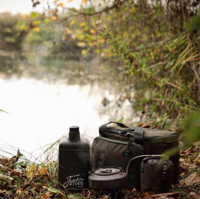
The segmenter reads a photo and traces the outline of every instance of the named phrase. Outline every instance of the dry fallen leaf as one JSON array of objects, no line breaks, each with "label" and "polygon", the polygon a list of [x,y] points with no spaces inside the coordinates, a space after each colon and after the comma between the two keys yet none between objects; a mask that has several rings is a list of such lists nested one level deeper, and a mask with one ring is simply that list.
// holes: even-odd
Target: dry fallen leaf
[{"label": "dry fallen leaf", "polygon": [[42,193],[41,199],[51,199],[51,196],[54,194],[50,192],[48,192],[43,194]]},{"label": "dry fallen leaf", "polygon": [[196,142],[192,145],[200,147],[200,141]]},{"label": "dry fallen leaf", "polygon": [[110,197],[106,195],[105,195],[101,198],[104,199],[108,199]]},{"label": "dry fallen leaf", "polygon": [[190,192],[190,196],[193,197],[197,194],[194,192]]},{"label": "dry fallen leaf", "polygon": [[200,165],[200,154],[195,158],[194,162],[198,165]]},{"label": "dry fallen leaf", "polygon": [[36,166],[34,165],[30,165],[28,169],[26,174],[27,178],[33,178],[36,172]]},{"label": "dry fallen leaf", "polygon": [[185,179],[184,183],[188,186],[196,183],[200,183],[200,177],[198,173],[194,173],[190,175]]},{"label": "dry fallen leaf", "polygon": [[134,188],[133,187],[132,192],[136,192],[138,191]]},{"label": "dry fallen leaf", "polygon": [[187,154],[189,154],[191,151],[192,147],[189,147],[189,148],[183,151],[182,152],[182,153]]},{"label": "dry fallen leaf", "polygon": [[157,199],[171,199],[169,197],[165,196],[161,196]]},{"label": "dry fallen leaf", "polygon": [[57,6],[60,7],[64,7],[64,4],[62,3],[58,3]]},{"label": "dry fallen leaf", "polygon": [[18,194],[24,193],[22,192],[24,191],[23,188],[19,188],[16,192]]},{"label": "dry fallen leaf", "polygon": [[9,159],[4,157],[2,158],[0,158],[0,164],[4,165],[8,165],[7,164],[9,161]]},{"label": "dry fallen leaf", "polygon": [[82,0],[82,2],[81,3],[86,5],[88,0]]},{"label": "dry fallen leaf", "polygon": [[192,164],[188,167],[190,167],[190,169],[194,169],[198,167],[197,166],[196,164]]},{"label": "dry fallen leaf", "polygon": [[152,198],[157,198],[162,199],[160,198],[164,199],[165,196],[165,199],[175,195],[177,195],[180,193],[176,192],[172,192],[170,193],[164,193],[152,195],[149,196]]},{"label": "dry fallen leaf", "polygon": [[43,167],[41,167],[38,171],[40,175],[46,175],[47,173],[47,169]]}]

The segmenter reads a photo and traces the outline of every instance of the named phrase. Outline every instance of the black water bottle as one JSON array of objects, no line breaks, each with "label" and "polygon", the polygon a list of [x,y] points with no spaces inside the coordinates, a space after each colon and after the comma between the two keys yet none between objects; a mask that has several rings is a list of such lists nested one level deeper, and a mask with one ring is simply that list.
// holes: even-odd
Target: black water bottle
[{"label": "black water bottle", "polygon": [[61,142],[59,146],[58,165],[58,180],[61,186],[62,187],[66,189],[78,189],[87,188],[88,186],[88,171],[89,173],[91,167],[90,164],[90,150],[89,143],[86,139],[82,138],[81,140],[80,136],[79,127],[75,126],[71,126],[70,129],[68,140],[65,140]]}]

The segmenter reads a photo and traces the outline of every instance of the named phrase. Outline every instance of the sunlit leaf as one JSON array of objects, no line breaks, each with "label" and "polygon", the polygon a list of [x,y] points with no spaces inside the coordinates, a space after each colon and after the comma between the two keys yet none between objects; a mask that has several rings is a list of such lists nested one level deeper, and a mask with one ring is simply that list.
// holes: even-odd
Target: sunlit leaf
[{"label": "sunlit leaf", "polygon": [[114,54],[111,52],[106,54],[107,57],[110,57]]},{"label": "sunlit leaf", "polygon": [[90,32],[91,34],[95,34],[97,32],[93,29],[91,29]]},{"label": "sunlit leaf", "polygon": [[102,38],[102,39],[97,40],[101,43],[105,43],[105,39]]},{"label": "sunlit leaf", "polygon": [[39,174],[42,175],[46,175],[47,173],[47,169],[43,167],[41,167],[38,171]]},{"label": "sunlit leaf", "polygon": [[87,53],[87,51],[86,50],[82,50],[81,53],[84,57]]},{"label": "sunlit leaf", "polygon": [[127,31],[125,31],[122,33],[124,38],[126,38],[128,35]]},{"label": "sunlit leaf", "polygon": [[184,180],[184,183],[188,186],[193,184],[200,183],[200,177],[198,173],[194,173],[190,175]]},{"label": "sunlit leaf", "polygon": [[27,173],[26,174],[27,178],[33,178],[35,176],[36,170],[36,166],[34,165],[30,165],[28,169],[27,168]]},{"label": "sunlit leaf", "polygon": [[77,45],[81,47],[84,47],[86,45],[85,42],[78,42]]},{"label": "sunlit leaf", "polygon": [[87,4],[88,0],[82,0],[81,4],[82,3],[83,4]]},{"label": "sunlit leaf", "polygon": [[35,12],[31,12],[30,17],[34,19],[38,17],[39,14]]},{"label": "sunlit leaf", "polygon": [[50,192],[48,192],[43,194],[42,193],[41,199],[50,199],[50,197],[54,194]]},{"label": "sunlit leaf", "polygon": [[71,20],[70,24],[71,26],[75,24],[75,20]]},{"label": "sunlit leaf", "polygon": [[72,31],[68,28],[66,28],[67,35],[68,34],[72,34]]},{"label": "sunlit leaf", "polygon": [[22,15],[23,19],[28,19],[30,17],[26,14],[24,14]]},{"label": "sunlit leaf", "polygon": [[85,37],[85,35],[81,33],[79,33],[78,35],[77,33],[77,37],[79,40],[83,40]]},{"label": "sunlit leaf", "polygon": [[58,3],[57,6],[60,7],[64,7],[64,4],[62,3]]},{"label": "sunlit leaf", "polygon": [[39,20],[32,22],[36,25],[42,24],[41,23],[41,21]]},{"label": "sunlit leaf", "polygon": [[82,27],[86,25],[86,24],[87,23],[83,22],[81,23],[80,24],[81,28]]},{"label": "sunlit leaf", "polygon": [[52,16],[49,18],[53,21],[54,21],[58,18],[56,16]]},{"label": "sunlit leaf", "polygon": [[39,32],[40,30],[40,28],[38,27],[36,27],[32,29],[36,32]]},{"label": "sunlit leaf", "polygon": [[46,25],[47,24],[51,21],[50,20],[46,18],[44,21]]}]

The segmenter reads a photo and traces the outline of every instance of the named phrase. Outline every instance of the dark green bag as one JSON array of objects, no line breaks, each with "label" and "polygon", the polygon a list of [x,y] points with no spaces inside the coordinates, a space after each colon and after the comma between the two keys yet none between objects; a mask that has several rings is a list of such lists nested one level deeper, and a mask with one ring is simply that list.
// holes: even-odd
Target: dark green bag
[{"label": "dark green bag", "polygon": [[144,127],[143,132],[135,132],[135,142],[144,146],[145,154],[156,154],[169,153],[166,155],[169,155],[170,159],[172,162],[174,167],[173,184],[177,184],[178,183],[179,175],[179,150],[178,133],[176,133],[169,131],[163,130],[149,129],[145,129]]},{"label": "dark green bag", "polygon": [[143,159],[141,165],[141,175],[140,179],[141,183],[141,192],[156,193],[162,193],[167,192],[172,188],[173,174],[173,164],[171,160],[167,158],[166,159],[162,159],[155,157],[147,157]]},{"label": "dark green bag", "polygon": [[[139,155],[146,154],[162,154],[169,150],[176,150],[176,152],[172,154],[169,154],[174,167],[173,184],[178,183],[179,173],[179,152],[178,137],[178,133],[174,133],[170,131],[150,129],[146,129],[138,127],[128,127],[121,123],[114,122],[110,122],[99,127],[100,136],[96,137],[93,142],[92,147],[92,153],[93,151],[92,160],[92,168],[95,169],[105,166],[116,166],[121,167],[125,172],[127,166],[130,159]],[[139,172],[141,159],[137,159],[132,162],[129,169],[128,178],[128,188],[136,188],[138,191],[140,188],[140,176]],[[117,124],[117,127],[113,127],[107,126],[111,123]]]},{"label": "dark green bag", "polygon": [[[109,127],[108,125],[109,123],[102,125],[99,129],[100,136],[96,137],[93,142],[92,147],[92,169],[102,168],[106,166],[115,167],[121,167],[126,173],[127,166],[131,158],[135,157],[144,153],[144,149],[141,145],[134,142],[134,138],[127,136],[130,132],[137,131],[142,131],[142,128],[130,128],[121,123],[113,122],[109,122],[116,124],[116,127]],[[132,161],[129,168],[127,181],[128,183],[127,188],[136,188],[138,191],[140,188],[140,159],[135,159],[137,160]]]}]

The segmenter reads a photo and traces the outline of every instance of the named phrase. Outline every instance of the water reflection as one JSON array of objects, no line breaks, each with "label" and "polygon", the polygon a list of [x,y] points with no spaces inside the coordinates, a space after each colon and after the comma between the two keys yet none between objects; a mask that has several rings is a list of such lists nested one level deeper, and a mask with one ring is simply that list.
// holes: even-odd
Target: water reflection
[{"label": "water reflection", "polygon": [[[17,65],[7,64],[8,70],[1,70],[0,87],[1,98],[0,99],[0,107],[10,114],[0,113],[1,129],[1,150],[7,150],[8,144],[5,144],[5,141],[14,147],[20,148],[22,152],[24,151],[37,155],[42,152],[42,146],[52,143],[68,132],[69,126],[74,125],[80,126],[81,133],[91,139],[98,135],[98,127],[102,124],[112,120],[116,121],[123,116],[127,119],[133,118],[133,110],[128,102],[120,104],[120,108],[116,104],[119,94],[109,80],[108,71],[102,69],[96,70],[100,65],[96,59],[91,62],[59,61],[57,67],[50,65],[46,68],[43,59],[43,64],[39,61],[35,68],[30,66],[30,59],[25,60],[23,56],[20,58],[15,55]],[[6,55],[4,61],[4,65],[6,62]],[[49,64],[56,63],[50,61]],[[35,62],[32,60],[33,67]],[[40,150],[35,151],[38,147]]]}]

